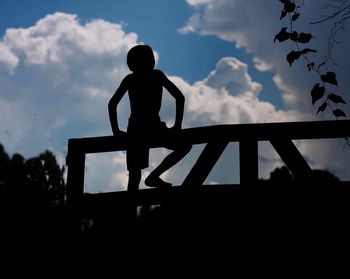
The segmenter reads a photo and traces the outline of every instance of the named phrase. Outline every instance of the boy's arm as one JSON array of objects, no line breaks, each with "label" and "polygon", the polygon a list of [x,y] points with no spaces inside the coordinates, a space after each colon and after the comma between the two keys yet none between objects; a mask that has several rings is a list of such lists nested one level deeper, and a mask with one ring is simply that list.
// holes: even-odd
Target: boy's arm
[{"label": "boy's arm", "polygon": [[127,78],[124,78],[119,87],[114,94],[110,100],[108,104],[109,117],[113,134],[116,135],[120,134],[121,130],[119,128],[117,116],[117,107],[122,98],[127,91],[128,89],[128,85]]},{"label": "boy's arm", "polygon": [[181,129],[184,111],[185,98],[181,91],[180,91],[176,85],[169,80],[164,73],[161,72],[162,81],[163,85],[174,98],[175,98],[176,102],[176,114],[174,128],[179,129]]}]

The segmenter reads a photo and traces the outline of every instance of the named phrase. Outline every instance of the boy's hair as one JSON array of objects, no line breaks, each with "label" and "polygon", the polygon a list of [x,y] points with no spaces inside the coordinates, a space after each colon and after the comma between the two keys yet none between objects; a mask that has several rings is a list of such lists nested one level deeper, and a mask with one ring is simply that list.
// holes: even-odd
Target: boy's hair
[{"label": "boy's hair", "polygon": [[134,72],[134,71],[143,70],[149,70],[154,68],[155,66],[155,59],[153,53],[153,51],[151,47],[147,45],[138,45],[133,47],[132,47],[129,51],[127,55],[127,64],[130,70]]}]

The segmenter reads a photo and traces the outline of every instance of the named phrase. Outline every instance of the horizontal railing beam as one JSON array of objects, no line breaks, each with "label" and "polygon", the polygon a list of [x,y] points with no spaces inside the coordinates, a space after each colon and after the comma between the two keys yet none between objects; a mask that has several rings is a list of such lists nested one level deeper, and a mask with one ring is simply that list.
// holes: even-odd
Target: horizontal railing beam
[{"label": "horizontal railing beam", "polygon": [[226,199],[232,203],[232,198],[243,195],[248,198],[254,196],[260,198],[264,197],[274,199],[277,197],[286,199],[287,198],[295,199],[295,197],[304,198],[308,196],[314,198],[323,195],[330,198],[333,196],[346,198],[350,193],[350,182],[346,181],[328,183],[302,184],[297,180],[282,183],[265,181],[259,181],[250,187],[243,187],[239,184],[203,185],[199,188],[191,189],[181,186],[173,186],[168,189],[140,189],[134,196],[126,191],[122,191],[102,193],[84,193],[85,203],[92,208],[97,209],[97,207],[104,208],[109,210],[119,206],[124,206],[128,204],[130,200],[135,201],[137,205],[155,205],[170,202],[176,202],[183,204],[186,200],[192,203],[204,198],[208,199],[208,203],[218,201],[220,202]]},{"label": "horizontal railing beam", "polygon": [[[335,120],[331,121],[316,121],[272,123],[236,124],[208,126],[184,129],[177,133],[175,137],[159,138],[157,134],[149,138],[149,143],[150,147],[161,147],[171,142],[182,143],[201,144],[211,142],[239,142],[247,140],[266,141],[276,141],[280,139],[290,139],[294,140],[305,139],[317,139],[340,138],[350,137],[350,120]],[[70,139],[68,144],[70,148],[79,150],[84,153],[95,153],[127,150],[127,135],[119,137],[109,136]]]}]

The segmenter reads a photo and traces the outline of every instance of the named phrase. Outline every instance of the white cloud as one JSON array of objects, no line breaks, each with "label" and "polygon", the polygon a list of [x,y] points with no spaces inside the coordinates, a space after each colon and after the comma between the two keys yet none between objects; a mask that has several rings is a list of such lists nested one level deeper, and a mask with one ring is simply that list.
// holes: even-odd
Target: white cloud
[{"label": "white cloud", "polygon": [[214,88],[225,88],[233,94],[237,96],[241,95],[245,93],[250,92],[255,95],[256,95],[261,91],[262,87],[259,83],[252,81],[252,80],[247,71],[248,67],[246,64],[233,57],[225,57],[220,60],[217,64],[215,70],[213,70],[203,82],[208,86]]},{"label": "white cloud", "polygon": [[23,55],[29,64],[42,64],[50,62],[56,62],[64,59],[64,57],[74,57],[78,51],[82,54],[101,55],[105,56],[108,55],[115,57],[128,50],[130,46],[136,43],[137,37],[135,33],[126,34],[122,29],[122,24],[115,24],[101,20],[93,20],[83,25],[80,24],[76,15],[74,15],[57,12],[47,16],[40,20],[33,26],[29,28],[25,28],[7,29],[4,39],[4,43],[12,50],[19,55]]},{"label": "white cloud", "polygon": [[125,152],[114,152],[110,153],[89,154],[86,156],[85,173],[85,183],[84,190],[89,193],[121,191],[126,190],[127,187],[128,175],[125,164]]},{"label": "white cloud", "polygon": [[[111,134],[108,117],[107,106],[109,99],[124,76],[129,72],[125,63],[127,51],[138,43],[136,33],[124,33],[121,24],[112,23],[102,20],[93,20],[82,25],[75,14],[54,13],[41,19],[33,26],[26,28],[9,28],[0,42],[0,67],[1,71],[0,84],[2,91],[0,98],[1,117],[0,122],[0,132],[1,142],[10,153],[18,152],[27,157],[34,156],[48,148],[55,150],[58,157],[64,158],[67,144],[69,138]],[[98,192],[100,183],[94,183],[100,179],[102,184],[108,180],[107,189],[115,189],[125,184],[125,176],[113,177],[113,171],[123,170],[119,165],[110,164],[110,160],[117,157],[113,156],[109,159],[102,160],[103,156],[90,167],[91,160],[87,161],[87,178],[91,183],[86,188],[95,187]],[[127,118],[128,107],[124,106],[121,110],[120,115],[121,120],[125,122]],[[109,175],[99,177],[100,170],[106,169]],[[111,184],[111,177],[118,184]],[[108,164],[113,167],[107,168]]]},{"label": "white cloud", "polygon": [[203,4],[210,3],[210,0],[186,0],[187,3],[191,5],[198,5]]},{"label": "white cloud", "polygon": [[262,85],[252,80],[248,72],[248,66],[244,63],[233,57],[227,57],[221,59],[217,64],[215,69],[209,73],[206,78],[191,85],[187,83],[179,77],[172,77],[173,81],[181,88],[185,95],[187,101],[186,112],[190,122],[186,124],[189,126],[216,124],[225,124],[267,122],[294,121],[292,120],[309,119],[313,117],[308,114],[303,114],[294,110],[287,111],[277,110],[273,104],[259,100],[258,95],[262,88]]},{"label": "white cloud", "polygon": [[1,118],[2,136],[2,141],[9,150],[35,155],[48,141],[57,149],[61,149],[66,143],[68,138],[109,133],[109,126],[107,110],[107,103],[122,78],[128,71],[125,61],[127,51],[133,46],[137,44],[137,35],[133,33],[124,33],[121,25],[99,20],[94,20],[82,25],[76,15],[56,13],[44,17],[31,27],[25,28],[8,29],[0,43],[0,48],[7,51],[1,52],[0,65],[8,66],[13,73],[1,75],[0,82],[3,92],[0,97],[0,106],[6,111],[5,116]]},{"label": "white cloud", "polygon": [[3,65],[8,72],[12,73],[13,71],[16,67],[19,61],[19,60],[4,43],[0,42],[0,67]]}]

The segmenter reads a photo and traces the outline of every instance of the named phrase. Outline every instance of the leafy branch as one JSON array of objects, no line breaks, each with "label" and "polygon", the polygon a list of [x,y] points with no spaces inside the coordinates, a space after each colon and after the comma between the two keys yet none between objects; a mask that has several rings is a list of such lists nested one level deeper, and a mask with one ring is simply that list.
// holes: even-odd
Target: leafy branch
[{"label": "leafy branch", "polygon": [[326,17],[319,21],[313,22],[310,24],[315,24],[326,21],[341,15],[340,23],[336,24],[332,29],[328,44],[328,54],[321,63],[317,63],[311,59],[311,54],[317,52],[317,50],[303,46],[309,43],[314,37],[311,33],[299,32],[295,31],[295,23],[300,17],[300,7],[295,0],[278,0],[284,5],[280,16],[280,20],[287,18],[289,22],[289,27],[282,27],[280,31],[274,36],[274,42],[293,41],[294,49],[287,54],[286,59],[290,66],[302,57],[306,63],[307,70],[310,72],[315,72],[319,78],[319,82],[314,85],[310,92],[312,104],[321,103],[318,106],[316,114],[323,112],[327,109],[331,111],[332,115],[337,119],[346,116],[345,112],[337,107],[338,104],[346,104],[346,101],[339,95],[333,92],[330,88],[339,86],[335,72],[323,70],[331,60],[333,62],[331,53],[336,41],[335,38],[336,33],[340,31],[339,26],[343,26],[344,22],[349,18],[350,10],[350,5],[344,6],[344,2],[348,0],[336,1],[337,2],[341,2],[343,6],[335,6],[339,9],[331,15]]}]

